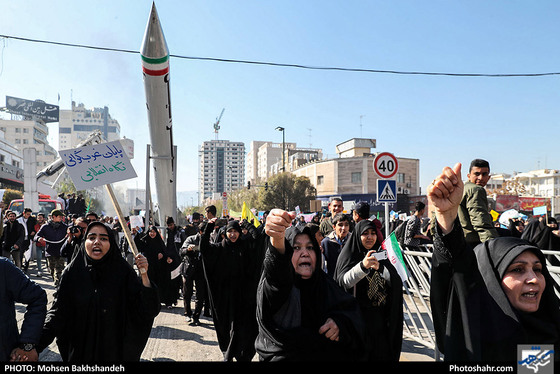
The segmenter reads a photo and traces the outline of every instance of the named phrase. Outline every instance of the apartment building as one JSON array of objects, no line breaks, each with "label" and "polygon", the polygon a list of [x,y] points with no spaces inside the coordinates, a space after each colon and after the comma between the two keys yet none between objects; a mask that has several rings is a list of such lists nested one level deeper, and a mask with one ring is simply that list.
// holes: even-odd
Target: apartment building
[{"label": "apartment building", "polygon": [[[382,204],[377,203],[377,179],[381,178],[374,170],[373,163],[377,153],[371,151],[376,142],[372,139],[358,139],[354,138],[342,143],[337,146],[338,158],[319,160],[314,160],[291,171],[297,176],[304,176],[308,177],[317,190],[317,199],[323,200],[324,205],[328,204],[329,199],[335,196],[341,197],[346,205],[350,206],[356,201],[368,201],[374,210],[381,210]],[[419,179],[419,159],[397,157],[399,168],[395,176],[398,195],[406,195],[411,196],[420,194]],[[408,211],[408,201],[400,199],[403,204],[403,210]],[[391,207],[398,210],[398,203]]]},{"label": "apartment building", "polygon": [[98,107],[86,108],[83,103],[77,104],[73,101],[71,110],[60,110],[59,129],[59,149],[68,149],[73,148],[90,135],[93,131],[98,130],[101,132],[103,138],[108,142],[120,139],[120,123],[109,114],[109,108],[106,106],[102,108]]},{"label": "apartment building", "polygon": [[242,188],[245,180],[245,145],[241,142],[231,142],[228,140],[213,140],[206,141],[199,147],[199,196],[202,201],[207,198],[219,199],[222,192],[230,192]]}]

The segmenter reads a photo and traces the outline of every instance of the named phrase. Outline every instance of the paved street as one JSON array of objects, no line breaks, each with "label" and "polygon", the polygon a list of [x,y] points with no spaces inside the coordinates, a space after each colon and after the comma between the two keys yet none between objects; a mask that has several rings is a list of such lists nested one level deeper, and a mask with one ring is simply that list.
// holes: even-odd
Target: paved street
[{"label": "paved street", "polygon": [[[172,309],[162,308],[154,323],[150,338],[144,350],[141,360],[153,362],[222,362],[222,355],[219,349],[211,318],[202,317],[200,326],[190,326],[183,315],[182,300],[180,300],[178,305]],[[433,351],[425,348],[416,342],[405,340],[403,344],[403,351],[401,355],[401,361],[433,361]],[[31,279],[41,285],[48,293],[49,308],[53,298],[54,288],[52,278],[44,273],[42,277],[36,277],[35,263],[33,260],[29,272]],[[61,361],[54,341],[40,356],[40,361]],[[17,319],[21,323],[25,309],[24,305],[17,305]],[[256,356],[254,361],[259,360]]]}]

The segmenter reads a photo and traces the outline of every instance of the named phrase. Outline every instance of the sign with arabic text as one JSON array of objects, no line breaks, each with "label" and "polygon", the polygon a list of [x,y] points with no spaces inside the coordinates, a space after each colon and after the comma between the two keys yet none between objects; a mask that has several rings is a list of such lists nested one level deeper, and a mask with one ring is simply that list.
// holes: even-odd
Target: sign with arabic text
[{"label": "sign with arabic text", "polygon": [[112,142],[98,144],[71,149],[58,151],[77,190],[84,190],[103,185],[138,177],[121,143],[117,140]]},{"label": "sign with arabic text", "polygon": [[35,100],[35,101],[19,98],[8,96],[6,96],[6,110],[11,113],[20,115],[36,117],[42,120],[46,123],[59,121],[59,106],[48,104],[41,100]]}]

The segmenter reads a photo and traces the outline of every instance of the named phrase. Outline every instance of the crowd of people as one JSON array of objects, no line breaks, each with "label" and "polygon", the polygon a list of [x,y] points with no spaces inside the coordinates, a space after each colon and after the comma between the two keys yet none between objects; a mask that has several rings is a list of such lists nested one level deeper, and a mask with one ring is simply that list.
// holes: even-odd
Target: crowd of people
[{"label": "crowd of people", "polygon": [[[186,321],[196,327],[202,314],[211,318],[224,361],[319,361],[399,361],[403,337],[403,280],[382,249],[384,225],[371,215],[368,202],[356,202],[350,214],[345,214],[342,199],[331,199],[327,213],[307,223],[293,212],[277,209],[265,212],[259,223],[217,216],[216,206],[207,206],[203,214],[194,213],[186,226],[181,227],[169,216],[164,233],[156,225],[143,229],[130,227],[138,254],[134,256],[125,237],[119,241],[118,229],[90,214],[64,220],[64,213],[55,209],[41,225],[27,217],[27,229],[17,227],[16,217],[7,211],[2,239],[4,258],[0,266],[11,269],[2,273],[19,292],[0,291],[0,305],[9,310],[15,301],[30,304],[20,335],[11,324],[8,332],[0,331],[0,346],[5,359],[32,360],[55,339],[64,361],[138,361],[160,308],[177,306],[181,299]],[[489,215],[484,186],[489,176],[489,165],[483,160],[474,160],[463,184],[460,165],[444,168],[428,188],[427,197],[433,216],[425,226],[426,205],[419,201],[398,235],[404,246],[415,247],[427,242],[433,245],[430,300],[438,349],[447,360],[472,361],[516,360],[516,344],[558,344],[560,339],[560,310],[543,249],[558,249],[559,235],[552,222],[535,219],[523,225],[512,219],[510,229],[495,227]],[[57,289],[54,302],[47,312],[44,292],[22,274],[26,270],[25,241],[43,247],[49,270]]]},{"label": "crowd of people", "polygon": [[[64,361],[99,360],[138,360],[148,337],[151,325],[160,308],[176,306],[182,297],[185,318],[196,327],[202,314],[212,318],[218,342],[225,361],[251,361],[257,353],[261,360],[336,359],[399,360],[402,335],[402,284],[389,261],[375,259],[383,238],[380,221],[369,221],[369,204],[356,205],[354,216],[341,213],[342,201],[335,199],[325,220],[332,221],[334,226],[321,229],[321,219],[306,223],[292,216],[283,232],[274,226],[282,226],[276,220],[290,214],[276,209],[266,213],[259,227],[250,221],[216,217],[216,206],[208,206],[203,214],[195,213],[187,226],[179,227],[169,216],[165,236],[155,225],[144,229],[130,227],[138,255],[134,261],[129,243],[118,235],[119,227],[93,213],[82,216],[66,215],[60,210],[53,210],[46,221],[43,216],[33,221],[33,231],[22,230],[24,225],[16,226],[12,212],[6,212],[5,233],[24,233],[19,239],[5,236],[20,248],[27,239],[47,260],[47,267],[57,289],[51,309],[29,318],[43,319],[42,330],[32,339],[12,342],[11,358],[32,360],[55,339]],[[31,259],[12,252],[9,263],[25,272]],[[318,344],[312,355],[308,349],[303,357],[293,344]],[[281,236],[285,242],[281,257],[275,244]],[[361,230],[356,240],[349,240],[355,227]],[[302,237],[307,241],[307,247],[298,247]],[[39,273],[42,256],[35,256]],[[338,256],[345,260],[337,267]],[[144,312],[132,315],[134,308]],[[84,317],[90,323],[80,324]],[[352,272],[351,280],[344,278]],[[367,256],[363,262],[357,258]],[[279,274],[277,266],[284,268]]]}]

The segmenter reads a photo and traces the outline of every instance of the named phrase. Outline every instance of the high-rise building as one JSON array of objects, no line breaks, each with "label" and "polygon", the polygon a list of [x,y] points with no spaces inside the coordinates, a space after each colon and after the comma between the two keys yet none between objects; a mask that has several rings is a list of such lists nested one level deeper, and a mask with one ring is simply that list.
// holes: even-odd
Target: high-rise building
[{"label": "high-rise building", "polygon": [[217,199],[224,192],[230,192],[242,188],[245,180],[245,170],[244,166],[245,154],[245,147],[243,142],[231,142],[227,140],[213,140],[204,142],[199,149],[200,170],[199,179],[199,195],[201,200],[208,198],[212,198]]},{"label": "high-rise building", "polygon": [[93,131],[99,130],[103,138],[108,142],[120,139],[120,124],[110,116],[108,107],[86,109],[83,103],[77,104],[73,101],[71,110],[60,110],[59,129],[59,150],[68,149],[75,147],[83,140],[87,138]]},{"label": "high-rise building", "polygon": [[[0,128],[5,134],[5,141],[21,151],[25,148],[35,148],[37,157],[36,160],[37,166],[37,170],[40,170],[54,161],[58,157],[58,153],[52,146],[48,144],[48,127],[44,122],[37,120],[6,120],[0,119]],[[23,164],[17,166],[23,169]]]}]

